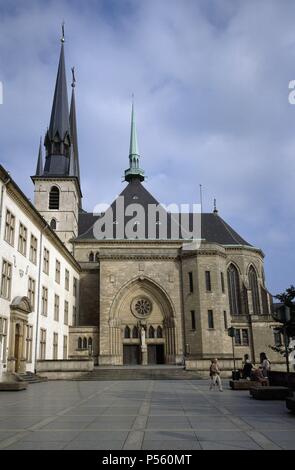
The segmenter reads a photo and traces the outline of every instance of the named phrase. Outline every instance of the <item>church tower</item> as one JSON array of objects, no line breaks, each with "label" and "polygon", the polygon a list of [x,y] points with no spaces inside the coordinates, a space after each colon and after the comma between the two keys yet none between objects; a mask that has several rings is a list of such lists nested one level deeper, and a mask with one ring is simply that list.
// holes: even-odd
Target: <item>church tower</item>
[{"label": "church tower", "polygon": [[69,250],[72,251],[71,239],[78,235],[78,215],[81,208],[81,201],[82,195],[80,185],[80,178],[75,101],[75,77],[73,68],[72,92],[70,112],[69,113],[64,51],[64,30],[61,41],[61,49],[49,128],[46,133],[44,144],[46,151],[45,164],[43,165],[42,147],[40,142],[36,173],[32,178],[35,186],[35,193],[34,202],[37,209],[56,233]]}]

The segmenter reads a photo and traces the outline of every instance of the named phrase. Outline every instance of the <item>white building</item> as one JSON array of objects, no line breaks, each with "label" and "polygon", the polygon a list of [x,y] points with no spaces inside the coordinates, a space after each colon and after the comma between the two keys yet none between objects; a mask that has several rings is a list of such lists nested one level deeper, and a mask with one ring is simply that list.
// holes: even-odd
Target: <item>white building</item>
[{"label": "white building", "polygon": [[1,272],[0,295],[0,371],[17,372],[34,371],[36,367],[36,360],[49,359],[68,359],[68,346],[69,326],[76,323],[78,312],[79,275],[80,269],[78,264],[62,242],[40,214],[22,192],[4,168],[0,165],[0,266]]}]

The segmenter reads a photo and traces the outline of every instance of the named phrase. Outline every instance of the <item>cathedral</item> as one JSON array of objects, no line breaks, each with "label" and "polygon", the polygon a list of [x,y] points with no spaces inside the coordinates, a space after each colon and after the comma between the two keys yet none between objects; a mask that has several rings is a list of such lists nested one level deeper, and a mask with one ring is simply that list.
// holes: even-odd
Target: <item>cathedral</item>
[{"label": "cathedral", "polygon": [[[233,368],[233,342],[236,359],[240,361],[246,353],[255,362],[259,362],[259,353],[265,350],[273,362],[279,365],[280,357],[268,347],[274,344],[276,325],[271,316],[271,296],[266,287],[263,267],[264,255],[260,248],[253,246],[224,221],[215,206],[212,213],[200,213],[197,218],[198,234],[188,238],[179,221],[180,215],[163,208],[147,188],[138,150],[134,105],[132,104],[129,168],[125,170],[125,188],[105,212],[95,214],[83,210],[75,98],[75,79],[73,70],[72,93],[70,107],[68,101],[63,37],[49,126],[44,141],[46,154],[44,160],[41,142],[35,174],[32,178],[34,186],[34,208],[30,207],[31,211],[45,222],[47,235],[68,265],[66,269],[75,281],[71,299],[66,298],[61,309],[67,308],[67,330],[60,333],[56,322],[57,296],[53,279],[50,287],[54,301],[48,302],[47,327],[51,332],[47,347],[44,338],[46,326],[41,329],[37,313],[32,322],[36,360],[72,359],[91,357],[97,366],[111,366],[161,364],[180,365],[206,373],[212,358],[218,357],[224,370]],[[19,311],[26,300],[28,319],[35,311],[28,294],[14,291],[20,305],[14,310],[9,303],[10,312]],[[8,354],[15,370],[20,343],[16,341],[15,330],[11,330]],[[63,355],[57,350],[58,334],[64,338]],[[193,224],[195,215],[191,212],[188,216],[188,230]],[[28,359],[23,341],[23,370]],[[227,332],[230,327],[235,327],[234,342]],[[41,292],[34,304],[47,300]],[[46,251],[39,263],[46,263]],[[157,208],[153,214],[150,208]]]}]

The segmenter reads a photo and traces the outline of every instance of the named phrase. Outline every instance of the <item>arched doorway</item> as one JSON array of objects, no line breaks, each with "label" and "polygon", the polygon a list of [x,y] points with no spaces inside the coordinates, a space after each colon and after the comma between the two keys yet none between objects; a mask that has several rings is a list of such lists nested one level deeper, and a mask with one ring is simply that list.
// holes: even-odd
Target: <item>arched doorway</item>
[{"label": "arched doorway", "polygon": [[10,305],[10,324],[9,343],[7,367],[8,372],[26,372],[26,328],[28,324],[28,316],[32,311],[32,307],[28,298],[19,296],[14,298]]},{"label": "arched doorway", "polygon": [[115,298],[110,311],[109,330],[112,360],[112,363],[125,365],[136,364],[172,364],[176,363],[177,348],[177,341],[175,315],[172,302],[164,290],[152,280],[143,277],[134,279],[123,286],[120,290]]}]

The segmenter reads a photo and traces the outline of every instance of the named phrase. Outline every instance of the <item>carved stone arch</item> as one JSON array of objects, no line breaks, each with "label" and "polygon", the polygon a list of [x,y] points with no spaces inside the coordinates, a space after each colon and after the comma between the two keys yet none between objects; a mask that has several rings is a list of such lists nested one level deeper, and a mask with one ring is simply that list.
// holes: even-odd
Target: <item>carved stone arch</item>
[{"label": "carved stone arch", "polygon": [[232,260],[228,260],[228,261],[226,265],[226,272],[230,266],[231,265],[233,265],[237,270],[240,276],[242,275],[242,271],[239,265],[239,264]]},{"label": "carved stone arch", "polygon": [[116,314],[118,311],[118,307],[124,299],[124,296],[131,292],[133,288],[135,292],[139,285],[152,293],[163,307],[165,312],[170,313],[167,317],[171,318],[171,315],[174,319],[176,316],[175,307],[169,295],[162,286],[152,279],[147,276],[136,276],[121,286],[114,299],[110,308],[109,319],[116,318]]},{"label": "carved stone arch", "polygon": [[259,270],[255,264],[251,260],[248,265],[246,270],[246,274],[248,277],[250,269],[253,268],[256,274],[257,278],[261,277],[260,276]]},{"label": "carved stone arch", "polygon": [[25,296],[21,297],[22,296],[18,296],[14,298],[10,305],[10,307],[11,311],[18,312],[26,314],[30,314],[33,310],[29,298]]}]

